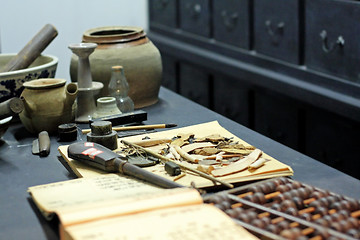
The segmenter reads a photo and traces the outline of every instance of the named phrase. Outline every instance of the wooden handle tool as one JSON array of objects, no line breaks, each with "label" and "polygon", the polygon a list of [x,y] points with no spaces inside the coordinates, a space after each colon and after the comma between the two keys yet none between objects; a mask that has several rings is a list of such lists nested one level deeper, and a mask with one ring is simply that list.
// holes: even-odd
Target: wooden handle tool
[{"label": "wooden handle tool", "polygon": [[6,72],[18,70],[26,68],[33,62],[50,43],[58,34],[58,33],[54,26],[50,24],[46,24],[25,46],[22,50],[7,63],[0,71],[1,72]]}]

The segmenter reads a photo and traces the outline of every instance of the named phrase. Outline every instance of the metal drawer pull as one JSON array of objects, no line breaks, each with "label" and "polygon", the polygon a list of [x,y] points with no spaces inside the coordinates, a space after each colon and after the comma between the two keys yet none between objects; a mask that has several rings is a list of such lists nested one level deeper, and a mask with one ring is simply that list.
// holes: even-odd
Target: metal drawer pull
[{"label": "metal drawer pull", "polygon": [[343,47],[345,43],[345,42],[344,38],[340,35],[341,36],[338,36],[337,40],[329,45],[328,42],[328,38],[327,33],[324,29],[322,32],[321,30],[320,36],[322,40],[322,48],[324,52],[328,53],[333,51],[338,47]]},{"label": "metal drawer pull", "polygon": [[274,29],[272,26],[272,24],[271,20],[266,20],[265,23],[268,34],[271,36],[272,41],[274,44],[278,44],[281,37],[283,35],[285,24],[284,22],[279,22]]},{"label": "metal drawer pull", "polygon": [[189,10],[191,14],[190,14],[193,18],[197,18],[201,13],[201,5],[196,3],[192,4],[190,3],[186,5],[186,8],[189,9]]},{"label": "metal drawer pull", "polygon": [[236,12],[232,14],[228,14],[226,10],[224,10],[221,12],[222,20],[223,18],[223,23],[228,31],[232,31],[236,26],[238,17],[239,16],[237,12]]}]

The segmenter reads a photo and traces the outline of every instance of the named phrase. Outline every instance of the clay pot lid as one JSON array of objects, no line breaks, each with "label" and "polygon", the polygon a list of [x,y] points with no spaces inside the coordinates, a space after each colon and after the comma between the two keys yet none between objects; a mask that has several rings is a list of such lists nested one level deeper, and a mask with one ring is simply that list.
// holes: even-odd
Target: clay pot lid
[{"label": "clay pot lid", "polygon": [[66,81],[65,79],[46,78],[41,78],[43,79],[32,80],[24,83],[23,86],[28,89],[47,89],[59,87],[65,85]]},{"label": "clay pot lid", "polygon": [[144,32],[143,28],[139,27],[119,26],[110,26],[108,27],[102,27],[90,29],[84,32],[83,37],[83,42],[91,42],[99,44],[114,43],[120,43],[133,41],[141,38],[145,38],[146,36],[145,32]]}]

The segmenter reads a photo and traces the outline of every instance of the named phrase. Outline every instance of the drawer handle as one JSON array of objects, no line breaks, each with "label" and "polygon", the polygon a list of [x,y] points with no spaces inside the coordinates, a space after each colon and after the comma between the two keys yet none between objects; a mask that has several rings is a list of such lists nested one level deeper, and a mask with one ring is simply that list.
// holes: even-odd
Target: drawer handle
[{"label": "drawer handle", "polygon": [[281,37],[283,35],[285,24],[284,22],[280,22],[274,27],[273,28],[271,20],[266,20],[265,23],[267,31],[269,35],[270,37],[271,35],[272,42],[277,45],[278,44]]},{"label": "drawer handle", "polygon": [[186,5],[186,8],[190,11],[190,15],[194,18],[197,18],[201,13],[201,5],[196,3],[190,4],[192,3],[190,3]]},{"label": "drawer handle", "polygon": [[238,13],[228,14],[226,10],[223,10],[221,13],[222,18],[223,22],[223,23],[228,31],[232,31],[236,26],[238,17],[239,16]]},{"label": "drawer handle", "polygon": [[330,44],[328,42],[328,38],[327,33],[324,29],[322,32],[321,30],[320,36],[322,40],[322,48],[325,53],[329,53],[333,51],[338,47],[343,47],[345,43],[345,42],[344,38],[340,35],[338,37],[336,41]]},{"label": "drawer handle", "polygon": [[165,9],[167,6],[169,2],[169,0],[158,0],[156,3],[156,9],[161,10]]}]

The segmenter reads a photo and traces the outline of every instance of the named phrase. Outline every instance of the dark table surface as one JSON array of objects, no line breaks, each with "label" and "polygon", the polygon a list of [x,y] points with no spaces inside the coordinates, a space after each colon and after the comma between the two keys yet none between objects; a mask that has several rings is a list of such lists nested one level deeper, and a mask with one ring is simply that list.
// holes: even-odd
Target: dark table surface
[{"label": "dark table surface", "polygon": [[[29,134],[19,122],[11,126],[3,137],[0,147],[0,239],[57,239],[57,221],[48,222],[44,220],[31,201],[27,192],[28,187],[41,184],[45,184],[75,178],[66,169],[59,160],[59,155],[57,147],[64,144],[57,142],[55,137],[52,137],[50,156],[41,158],[31,153],[32,143],[36,136]],[[216,120],[225,128],[237,136],[282,162],[291,166],[294,171],[293,179],[297,180],[325,189],[354,198],[360,199],[360,181],[306,156],[249,129],[178,95],[161,87],[158,104],[143,109],[149,114],[146,124],[165,123],[175,123],[182,127]]]}]

